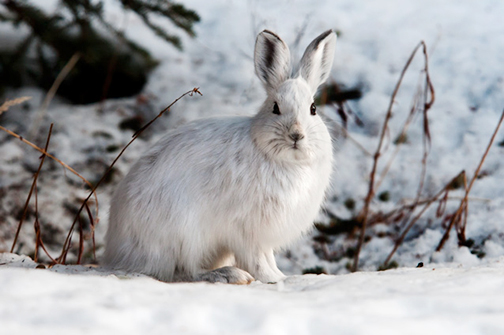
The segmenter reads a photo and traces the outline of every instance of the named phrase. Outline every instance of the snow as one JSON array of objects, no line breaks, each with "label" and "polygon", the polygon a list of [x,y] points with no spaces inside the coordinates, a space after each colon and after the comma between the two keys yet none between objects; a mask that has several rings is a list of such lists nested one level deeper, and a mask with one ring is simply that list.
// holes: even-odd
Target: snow
[{"label": "snow", "polygon": [[[463,169],[471,179],[504,107],[504,22],[504,2],[497,0],[468,1],[330,0],[311,1],[303,0],[278,1],[188,0],[183,4],[196,10],[203,20],[196,27],[197,39],[182,37],[185,52],[180,52],[162,42],[143,26],[140,19],[122,12],[117,2],[106,1],[107,15],[117,27],[125,27],[126,34],[149,49],[162,63],[152,74],[144,92],[147,102],[132,98],[107,101],[98,105],[70,106],[60,99],[53,100],[38,134],[29,136],[29,120],[35,120],[44,93],[32,88],[8,91],[6,97],[33,96],[26,109],[14,107],[2,115],[2,125],[43,146],[50,121],[56,123],[49,151],[91,180],[96,180],[118,152],[109,148],[125,146],[133,132],[116,127],[124,119],[140,114],[149,119],[184,92],[199,86],[204,96],[183,98],[147,135],[133,144],[119,161],[112,181],[99,189],[100,219],[96,232],[97,254],[101,254],[111,191],[142,151],[160,136],[164,130],[196,118],[218,115],[253,115],[265,95],[254,74],[252,56],[256,34],[265,28],[275,31],[291,46],[293,57],[299,59],[306,45],[317,35],[330,28],[340,31],[331,78],[348,88],[361,87],[364,97],[348,104],[364,122],[363,128],[349,122],[350,139],[341,136],[338,117],[330,107],[323,110],[335,135],[336,164],[333,187],[324,208],[342,218],[348,218],[361,208],[366,194],[372,158],[352,142],[356,141],[369,153],[375,152],[381,126],[394,86],[407,59],[420,40],[425,40],[429,54],[429,68],[437,99],[429,113],[432,140],[424,196],[435,194]],[[47,270],[37,269],[27,258],[20,269],[22,260],[11,254],[0,254],[0,286],[0,318],[3,333],[121,332],[125,333],[286,334],[328,333],[349,334],[497,334],[503,332],[504,192],[503,146],[493,145],[483,167],[485,176],[475,182],[471,195],[466,236],[474,241],[474,248],[459,247],[454,231],[441,252],[434,252],[445,230],[432,209],[416,225],[392,258],[401,268],[382,272],[374,272],[392,250],[391,227],[380,223],[368,229],[373,238],[363,246],[360,260],[362,272],[348,274],[349,256],[330,261],[315,254],[312,233],[276,257],[280,268],[292,277],[275,285],[255,283],[247,287],[204,284],[168,284],[132,274],[110,273],[93,267],[57,266]],[[16,215],[23,206],[40,155],[1,132],[0,192],[0,251],[9,251],[17,221]],[[78,179],[47,159],[39,180],[40,220],[56,242],[46,244],[55,256],[74,216],[72,210],[87,193]],[[422,150],[422,125],[418,117],[410,127],[407,140],[378,191],[389,191],[390,202],[372,202],[372,211],[388,210],[415,197],[419,179]],[[395,101],[389,141],[393,141],[406,119],[424,62],[419,51]],[[25,222],[16,252],[23,254],[33,253],[33,220]],[[347,250],[355,241],[339,235],[331,240],[329,251]],[[304,269],[320,266],[333,275],[300,275]],[[464,193],[455,189],[447,210],[454,211]],[[1,25],[0,32],[9,36],[9,46],[18,34]],[[389,151],[379,163],[379,173],[395,147],[388,142]],[[354,213],[343,205],[350,198],[356,201]],[[504,140],[502,131],[497,135],[496,144]],[[322,213],[319,220],[326,223],[329,219]],[[425,268],[414,268],[421,261]],[[477,251],[486,255],[478,259]]]},{"label": "snow", "polygon": [[49,270],[27,268],[31,265],[22,265],[23,257],[5,253],[0,259],[0,263],[15,262],[9,266],[0,266],[0,320],[3,334],[22,334],[36,331],[41,334],[85,333],[162,334],[322,334],[498,334],[504,331],[502,320],[504,313],[504,257],[484,266],[443,268],[429,266],[422,268],[404,268],[382,272],[363,272],[341,275],[314,275],[292,276],[276,284],[254,283],[248,286],[239,286],[203,283],[190,283],[166,284],[147,277],[135,278],[102,273],[82,267],[73,275],[72,267],[56,266]]}]

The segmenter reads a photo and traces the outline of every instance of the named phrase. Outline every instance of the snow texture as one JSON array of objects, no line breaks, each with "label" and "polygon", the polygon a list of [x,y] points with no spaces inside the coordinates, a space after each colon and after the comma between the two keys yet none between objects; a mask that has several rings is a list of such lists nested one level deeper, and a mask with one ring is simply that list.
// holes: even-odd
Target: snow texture
[{"label": "snow texture", "polygon": [[[305,0],[279,1],[187,0],[183,4],[201,14],[202,22],[196,26],[197,39],[183,37],[184,53],[175,50],[143,27],[140,19],[122,12],[117,2],[106,1],[108,18],[117,26],[124,28],[129,36],[151,50],[162,63],[152,74],[142,97],[107,101],[100,105],[70,106],[55,98],[35,133],[31,128],[44,93],[31,87],[7,92],[7,98],[33,96],[23,107],[14,107],[2,115],[2,125],[43,146],[50,122],[56,123],[49,150],[89,179],[96,181],[134,132],[117,128],[122,121],[139,116],[147,121],[186,90],[199,87],[204,97],[187,97],[175,105],[171,112],[126,151],[109,183],[99,190],[100,220],[96,230],[97,254],[102,254],[110,193],[144,149],[156,141],[164,130],[197,118],[220,115],[253,115],[264,98],[263,90],[253,71],[253,50],[256,34],[267,28],[281,36],[290,47],[293,59],[299,59],[307,43],[328,28],[339,32],[331,79],[347,88],[361,88],[363,99],[349,102],[349,107],[365,122],[363,128],[350,121],[348,128],[351,138],[342,137],[338,117],[333,109],[319,107],[334,130],[336,167],[325,210],[347,219],[356,213],[343,204],[353,198],[359,210],[366,194],[372,158],[367,154],[375,152],[380,130],[398,76],[416,44],[423,39],[428,46],[430,75],[436,91],[436,101],[429,113],[432,139],[424,196],[435,194],[463,169],[471,179],[504,107],[504,20],[504,1],[496,0],[469,1],[322,0],[315,2]],[[361,251],[361,268],[368,271],[348,274],[349,256],[327,261],[314,252],[314,232],[276,257],[280,269],[293,277],[274,285],[255,283],[247,287],[199,284],[167,284],[131,275],[104,273],[95,268],[58,266],[49,270],[16,268],[22,260],[10,254],[2,254],[0,269],[0,313],[2,334],[89,332],[225,334],[305,334],[309,333],[368,334],[502,334],[503,301],[504,211],[503,168],[504,136],[500,131],[470,195],[467,237],[475,242],[471,247],[459,247],[454,231],[441,252],[434,251],[445,229],[433,210],[426,213],[408,235],[393,257],[401,269],[373,273],[393,248],[393,228],[380,223],[369,228],[370,239]],[[33,175],[39,165],[39,154],[6,134],[0,133],[0,196],[0,251],[8,251]],[[76,208],[87,194],[78,179],[47,159],[39,181],[39,210],[48,248],[56,256]],[[407,139],[378,192],[389,191],[389,202],[374,201],[370,209],[383,212],[416,197],[422,160],[422,123],[418,117],[410,127]],[[420,51],[413,62],[395,102],[386,152],[379,162],[379,174],[395,148],[392,143],[407,117],[424,63]],[[24,225],[16,253],[33,254],[33,213]],[[355,241],[340,235],[331,239],[328,252],[343,253]],[[304,269],[320,266],[333,275],[300,275]],[[463,194],[459,188],[448,203],[448,213],[457,207]],[[4,24],[0,30],[14,40],[22,31],[8,31]],[[329,218],[321,212],[319,220],[327,224]],[[425,268],[413,268],[422,261]]]},{"label": "snow texture", "polygon": [[0,265],[0,319],[3,334],[27,334],[35,331],[39,334],[108,334],[112,333],[135,334],[309,334],[499,334],[504,331],[502,320],[504,309],[504,257],[483,267],[426,268],[404,268],[382,272],[363,272],[341,275],[314,275],[292,276],[276,284],[264,284],[254,283],[248,286],[200,283],[166,284],[147,277],[137,278],[104,274],[92,269],[56,266],[49,270],[32,269],[35,265],[29,259],[11,254],[2,254],[0,263],[12,262],[8,266]]}]

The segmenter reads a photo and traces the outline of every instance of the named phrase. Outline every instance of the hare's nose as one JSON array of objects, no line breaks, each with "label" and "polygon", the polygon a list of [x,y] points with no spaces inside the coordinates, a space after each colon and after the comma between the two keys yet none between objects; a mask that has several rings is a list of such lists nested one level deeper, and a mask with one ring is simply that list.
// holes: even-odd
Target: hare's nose
[{"label": "hare's nose", "polygon": [[290,132],[289,136],[292,140],[296,142],[304,138],[304,137],[305,136],[300,133],[296,131],[291,133]]}]

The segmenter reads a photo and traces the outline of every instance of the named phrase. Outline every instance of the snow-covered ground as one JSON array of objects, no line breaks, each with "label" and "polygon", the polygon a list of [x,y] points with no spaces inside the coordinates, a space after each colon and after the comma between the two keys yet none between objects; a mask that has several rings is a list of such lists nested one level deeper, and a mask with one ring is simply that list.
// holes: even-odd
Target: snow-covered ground
[{"label": "snow-covered ground", "polygon": [[[298,59],[306,46],[317,35],[331,27],[339,32],[332,79],[348,88],[359,87],[364,97],[348,104],[364,122],[364,128],[349,122],[350,137],[371,153],[376,149],[380,128],[396,81],[413,48],[423,39],[428,46],[430,71],[437,98],[429,113],[432,141],[424,195],[433,195],[464,168],[471,179],[504,107],[504,3],[500,0],[465,1],[331,0],[312,1],[220,0],[211,1],[191,0],[183,2],[202,16],[195,39],[183,38],[185,49],[182,53],[161,42],[132,15],[126,18],[115,2],[107,1],[108,17],[162,61],[144,90],[149,102],[134,98],[109,101],[99,106],[70,106],[57,99],[53,101],[41,126],[40,135],[29,137],[30,120],[35,120],[44,93],[34,89],[10,91],[8,99],[23,95],[33,96],[28,109],[13,108],[3,115],[3,125],[42,146],[50,122],[56,123],[49,150],[89,179],[96,180],[133,133],[116,127],[121,121],[139,114],[148,119],[184,92],[198,86],[204,97],[188,97],[178,103],[148,136],[134,143],[119,162],[111,182],[99,190],[100,220],[96,230],[98,256],[103,248],[103,234],[106,228],[108,200],[116,183],[147,145],[155,141],[165,129],[196,118],[217,115],[252,115],[265,96],[253,70],[252,53],[256,34],[265,28],[275,31],[291,46],[293,57]],[[310,235],[276,258],[282,271],[295,275],[317,265],[338,276],[295,276],[275,285],[256,284],[246,287],[200,284],[164,284],[151,279],[112,275],[79,267],[58,268],[64,272],[76,272],[80,275],[63,275],[47,270],[20,269],[0,264],[0,303],[1,333],[65,333],[70,330],[110,332],[114,329],[127,333],[152,332],[292,334],[317,333],[359,334],[380,333],[498,334],[504,331],[503,267],[504,245],[504,147],[498,145],[504,138],[501,131],[487,158],[482,175],[472,189],[466,236],[474,241],[473,247],[458,247],[454,231],[441,253],[434,251],[445,230],[440,220],[429,212],[417,224],[393,257],[402,268],[394,271],[347,274],[348,256],[331,262],[316,255]],[[39,155],[2,132],[0,139],[1,162],[0,251],[9,251],[19,212],[23,207]],[[47,245],[55,257],[80,201],[86,194],[78,180],[48,160],[39,181],[39,208]],[[333,186],[326,209],[344,219],[356,214],[343,205],[350,198],[360,210],[366,193],[372,158],[339,131],[337,114],[330,108],[324,108],[330,126],[334,128],[336,164]],[[407,140],[378,192],[389,191],[390,201],[372,203],[372,211],[387,210],[416,195],[421,167],[422,127],[419,117],[410,128]],[[389,141],[393,141],[407,116],[423,63],[420,53],[409,70],[395,103]],[[376,233],[364,246],[361,255],[362,270],[375,270],[393,248],[393,228],[379,225],[369,228]],[[33,215],[24,226],[17,252],[25,254],[33,253]],[[331,237],[330,251],[354,244],[356,240],[343,236]],[[449,201],[448,210],[453,210],[460,200]],[[5,254],[0,263],[10,263],[11,254]],[[457,198],[464,194],[459,189],[451,194]],[[379,166],[379,173],[387,160],[387,153]],[[422,260],[425,268],[413,268]],[[323,213],[319,220],[328,222]]]},{"label": "snow-covered ground", "polygon": [[473,267],[438,268],[431,266],[420,268],[404,268],[382,272],[363,272],[341,275],[315,275],[293,276],[276,284],[252,284],[247,286],[195,283],[166,284],[147,277],[138,278],[102,273],[92,268],[56,266],[50,270],[34,269],[35,264],[26,259],[5,253],[0,259],[0,263],[15,262],[10,266],[0,265],[0,319],[3,334],[89,334],[275,334],[444,334],[501,334],[504,330],[504,257],[485,266]]}]

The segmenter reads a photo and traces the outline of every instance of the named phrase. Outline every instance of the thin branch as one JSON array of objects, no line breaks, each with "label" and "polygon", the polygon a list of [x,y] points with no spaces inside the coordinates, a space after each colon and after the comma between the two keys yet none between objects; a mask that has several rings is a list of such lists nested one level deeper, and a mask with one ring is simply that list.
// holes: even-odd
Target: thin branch
[{"label": "thin branch", "polygon": [[[458,221],[461,223],[459,227],[456,227],[457,235],[459,241],[459,245],[465,244],[466,240],[465,233],[465,229],[467,225],[468,211],[468,204],[469,198],[468,198],[465,204],[463,211],[463,220]],[[463,179],[465,192],[466,190],[466,193],[468,189],[467,178],[465,174]]]},{"label": "thin branch", "polygon": [[32,135],[36,130],[43,117],[45,116],[47,109],[50,103],[54,97],[59,87],[63,81],[74,67],[81,56],[77,51],[70,59],[62,69],[54,81],[52,85],[47,93],[34,121],[32,124],[31,129],[27,132]]},{"label": "thin branch", "polygon": [[[475,181],[479,175],[480,171],[485,160],[498,132],[501,125],[504,119],[504,109],[501,116],[501,117],[492,136],[488,145],[472,178],[466,190],[465,195],[460,204],[457,210],[453,216],[447,229],[445,233],[437,246],[436,251],[440,251],[443,247],[449,237],[450,231],[454,225],[456,221],[461,220],[461,215],[464,209],[468,207],[468,196],[470,192]],[[464,227],[465,230],[465,224]]]},{"label": "thin branch", "polygon": [[[418,100],[418,96],[420,92],[418,92],[415,94],[413,103],[411,107],[410,112],[408,116],[398,137],[396,138],[401,139],[406,138],[407,130],[408,130],[417,109]],[[389,160],[386,164],[381,174],[379,179],[375,185],[375,189],[379,189],[386,176],[390,170],[391,166],[397,155],[403,146],[401,144],[403,143],[396,143],[396,147]]]},{"label": "thin branch", "polygon": [[86,204],[86,210],[90,219],[91,231],[92,240],[93,252],[93,256],[95,262],[96,260],[96,246],[94,230],[95,230],[95,226],[91,211],[87,203]]},{"label": "thin branch", "polygon": [[[427,115],[435,100],[435,91],[431,81],[428,66],[428,56],[426,46],[422,41],[421,43],[423,47],[424,61],[425,87],[423,90],[424,96],[423,101],[423,105],[421,109],[423,116],[424,131],[423,134],[423,147],[422,170],[420,176],[421,176],[416,198],[419,201],[424,186],[427,168],[427,159],[429,154],[430,136],[429,125]],[[419,84],[418,90],[414,97],[410,112],[405,122],[398,138],[405,138],[408,129],[416,113],[419,109],[419,97],[423,91],[420,88],[420,81]],[[395,149],[391,157],[380,175],[380,178],[374,188],[378,190],[389,171],[393,162],[402,146],[398,144]],[[430,101],[428,99],[430,95]]]},{"label": "thin branch", "polygon": [[[0,130],[4,131],[10,135],[20,140],[24,143],[27,144],[44,155],[52,159],[58,163],[78,177],[92,189],[93,185],[85,178],[72,168],[62,161],[47,152],[31,142],[25,139],[21,136],[9,130],[2,126],[0,126]],[[98,200],[97,196],[95,192],[93,192],[96,203],[95,202],[96,208],[97,213],[98,211]]]},{"label": "thin branch", "polygon": [[35,237],[35,247],[34,256],[33,258],[34,262],[38,262],[38,252],[40,244],[40,235],[41,235],[40,231],[40,227],[38,213],[38,192],[36,184],[34,189],[35,197],[35,219],[34,223]]},{"label": "thin branch", "polygon": [[362,151],[366,156],[371,157],[373,156],[367,149],[354,138],[351,135],[348,131],[347,129],[346,129],[338,123],[337,122],[333,122],[332,125],[339,127],[339,130],[343,131],[345,138],[347,138],[352,142],[354,143],[356,147]]},{"label": "thin branch", "polygon": [[[22,215],[18,225],[17,229],[12,246],[10,252],[13,253],[15,246],[17,242],[22,225],[27,213],[30,200],[33,192],[36,186],[37,180],[44,162],[46,156],[44,153],[41,157],[41,161],[39,165],[38,169],[34,176],[34,177],[29,193],[27,197]],[[53,124],[51,124],[46,142],[45,149],[44,151],[47,152],[53,127]]]},{"label": "thin branch", "polygon": [[83,225],[82,220],[79,216],[78,223],[79,221],[79,248],[77,260],[77,264],[81,264],[82,257],[84,250],[84,246],[83,229]]},{"label": "thin branch", "polygon": [[[409,231],[431,205],[433,203],[439,201],[440,203],[438,208],[437,215],[441,215],[445,208],[446,202],[448,199],[448,193],[450,189],[450,185],[461,175],[465,175],[465,171],[462,171],[439,191],[439,192],[428,200],[423,208],[410,222],[396,241],[392,251],[389,254],[384,263],[385,268],[389,262],[396,251],[403,241]],[[415,202],[411,205],[410,212],[411,212],[419,205],[419,201],[415,199]],[[441,201],[439,197],[445,193],[445,195]]]},{"label": "thin branch", "polygon": [[[423,148],[422,169],[419,187],[417,193],[417,201],[419,200],[424,187],[427,170],[427,160],[430,150],[431,139],[429,123],[428,118],[428,112],[432,106],[435,100],[435,91],[431,81],[429,72],[428,67],[428,55],[425,43],[423,43],[423,52],[425,60],[425,70],[424,68],[426,79],[425,84],[424,95],[423,118],[423,124],[424,128],[423,135]],[[428,99],[429,93],[431,98],[429,102]]]},{"label": "thin branch", "polygon": [[154,118],[150,121],[138,131],[134,133],[132,139],[120,152],[110,165],[99,181],[92,187],[90,194],[86,197],[78,211],[74,220],[72,224],[64,244],[61,255],[57,259],[59,263],[63,264],[66,260],[66,256],[70,248],[71,236],[82,211],[85,207],[92,194],[94,194],[96,190],[105,179],[115,164],[126,150],[147,128],[167,111],[169,111],[171,107],[181,99],[187,95],[191,96],[196,93],[202,95],[198,88],[194,88],[191,90],[186,92],[173,101],[171,104],[164,109]]},{"label": "thin branch", "polygon": [[421,46],[425,46],[424,41],[421,41],[415,48],[409,58],[401,73],[390,100],[389,106],[384,121],[378,146],[374,155],[373,166],[370,175],[369,188],[367,196],[366,196],[363,209],[360,215],[359,215],[362,221],[362,226],[358,244],[355,255],[352,271],[357,271],[358,269],[359,257],[362,246],[364,243],[365,234],[367,223],[370,203],[375,193],[374,185],[377,166],[385,137],[388,131],[388,125],[389,121],[392,116],[392,109],[395,102],[395,99],[400,87],[405,74],[411,63],[416,53]]},{"label": "thin branch", "polygon": [[26,97],[15,98],[17,99],[9,100],[5,101],[0,107],[0,115],[11,107],[15,105],[19,104],[31,99],[33,97],[24,96]]}]

